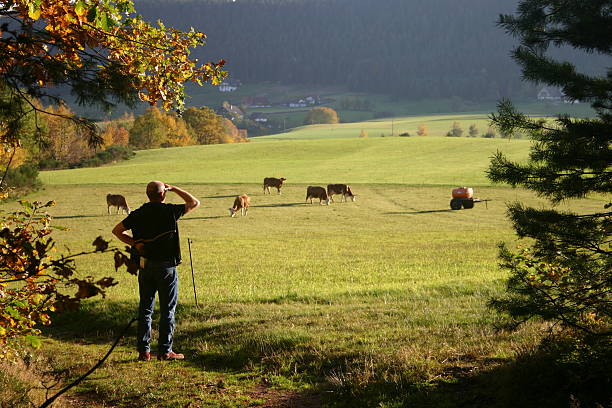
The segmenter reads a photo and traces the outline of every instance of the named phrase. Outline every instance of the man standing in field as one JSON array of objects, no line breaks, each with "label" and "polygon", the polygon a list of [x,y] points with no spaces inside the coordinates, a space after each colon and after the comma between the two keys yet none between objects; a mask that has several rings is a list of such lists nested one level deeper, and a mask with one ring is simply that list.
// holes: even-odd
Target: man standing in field
[{"label": "man standing in field", "polygon": [[[183,354],[175,353],[172,349],[175,321],[174,317],[178,296],[178,280],[176,267],[181,261],[177,220],[182,216],[199,207],[200,203],[193,195],[177,187],[158,181],[152,181],[147,186],[146,191],[149,201],[130,214],[113,228],[112,232],[121,241],[136,248],[141,256],[141,261],[138,278],[140,301],[139,305],[137,338],[138,360],[149,361],[151,357],[150,352],[151,326],[156,291],[159,293],[160,311],[158,351],[158,360],[180,360],[184,358]],[[184,200],[185,204],[170,204],[164,203],[167,191],[174,192]],[[127,234],[128,229],[132,231],[132,236]]]}]

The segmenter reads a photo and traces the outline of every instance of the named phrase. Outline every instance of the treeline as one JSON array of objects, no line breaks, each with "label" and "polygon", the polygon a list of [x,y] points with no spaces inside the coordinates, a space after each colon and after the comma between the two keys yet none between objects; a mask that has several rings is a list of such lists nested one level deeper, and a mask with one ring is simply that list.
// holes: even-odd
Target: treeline
[{"label": "treeline", "polygon": [[154,106],[147,109],[144,114],[135,118],[132,114],[101,124],[101,145],[97,147],[89,146],[77,125],[66,118],[74,114],[70,109],[62,106],[39,106],[40,112],[35,116],[30,113],[29,137],[24,137],[25,142],[14,152],[0,152],[0,167],[6,167],[6,163],[11,159],[11,167],[17,167],[25,163],[31,164],[42,170],[84,167],[94,167],[114,161],[128,159],[134,155],[133,150],[138,150],[165,147],[175,147],[199,144],[214,144],[243,142],[247,141],[246,132],[238,129],[230,120],[218,115],[208,107],[187,109],[182,117],[162,111]]},{"label": "treeline", "polygon": [[324,85],[343,85],[354,91],[386,93],[415,99],[457,96],[469,100],[498,99],[505,96],[535,96],[534,88],[521,81],[518,68],[508,55],[514,40],[495,25],[499,13],[513,13],[518,2],[504,0],[294,0],[139,0],[136,7],[148,18],[154,21],[162,16],[167,24],[182,29],[195,28],[208,34],[208,44],[194,54],[202,60],[225,59],[232,77],[246,83],[257,83],[267,81],[289,84]]},{"label": "treeline", "polygon": [[[31,104],[36,110],[29,108],[21,110],[25,113],[20,117],[18,125],[21,143],[0,150],[0,171],[2,179],[2,189],[6,186],[23,190],[35,189],[40,186],[38,175],[39,170],[98,166],[112,162],[131,158],[134,154],[128,143],[129,136],[125,126],[116,124],[107,127],[100,133],[101,143],[95,147],[89,145],[83,129],[74,120],[66,119],[75,115],[66,105],[53,106],[43,106],[39,101],[33,100]],[[0,91],[0,100],[8,102],[11,98]],[[129,121],[131,118],[125,117],[120,121]]]},{"label": "treeline", "polygon": [[39,112],[26,114],[21,120],[22,143],[17,147],[0,151],[0,170],[4,180],[4,185],[25,190],[39,188],[38,171],[42,170],[100,166],[112,162],[129,159],[135,155],[134,150],[202,144],[214,144],[248,142],[246,131],[238,129],[230,120],[219,115],[207,107],[187,109],[182,117],[161,111],[156,107],[150,107],[141,116],[125,115],[118,119],[101,124],[101,145],[94,147],[89,145],[80,128],[72,121],[66,118],[74,114],[67,106],[43,106],[34,100]]}]

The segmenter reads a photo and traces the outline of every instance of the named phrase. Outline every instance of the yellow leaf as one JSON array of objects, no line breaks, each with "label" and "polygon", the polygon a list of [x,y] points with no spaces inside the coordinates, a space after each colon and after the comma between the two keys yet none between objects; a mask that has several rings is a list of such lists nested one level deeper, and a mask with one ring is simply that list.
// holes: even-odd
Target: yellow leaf
[{"label": "yellow leaf", "polygon": [[75,13],[80,17],[84,16],[87,12],[86,6],[84,2],[82,1],[78,1],[75,5]]},{"label": "yellow leaf", "polygon": [[30,3],[28,7],[28,15],[31,19],[36,20],[40,17],[41,12],[40,7],[37,7],[34,3]]}]

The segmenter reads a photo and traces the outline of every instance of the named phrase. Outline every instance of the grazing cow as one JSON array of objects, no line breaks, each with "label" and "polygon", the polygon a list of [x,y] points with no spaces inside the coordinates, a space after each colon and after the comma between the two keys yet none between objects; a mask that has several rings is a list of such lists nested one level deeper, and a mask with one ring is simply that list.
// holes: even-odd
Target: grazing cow
[{"label": "grazing cow", "polygon": [[130,209],[126,201],[125,197],[121,195],[107,194],[106,198],[107,204],[107,211],[109,215],[111,206],[117,207],[117,215],[120,210],[124,210],[128,214],[130,214]]},{"label": "grazing cow", "polygon": [[349,186],[345,184],[328,184],[327,187],[327,193],[330,200],[334,203],[333,195],[341,194],[342,196],[341,203],[343,198],[345,202],[347,196],[352,198],[353,203],[356,199],[356,195],[353,194]]},{"label": "grazing cow", "polygon": [[264,194],[266,193],[266,189],[269,194],[271,194],[270,189],[270,187],[274,187],[278,189],[278,194],[282,194],[280,190],[282,186],[284,181],[286,181],[286,178],[277,178],[267,177],[269,178],[264,178],[263,186]]},{"label": "grazing cow", "polygon": [[236,197],[232,208],[229,208],[231,218],[234,217],[236,213],[240,210],[242,216],[246,216],[248,212],[248,209],[250,205],[250,198],[248,195],[244,194]]},{"label": "grazing cow", "polygon": [[326,192],[325,188],[318,186],[309,186],[308,185],[307,190],[306,203],[310,198],[310,202],[312,205],[312,199],[317,197],[320,201],[320,206],[324,200],[328,206],[330,201]]}]

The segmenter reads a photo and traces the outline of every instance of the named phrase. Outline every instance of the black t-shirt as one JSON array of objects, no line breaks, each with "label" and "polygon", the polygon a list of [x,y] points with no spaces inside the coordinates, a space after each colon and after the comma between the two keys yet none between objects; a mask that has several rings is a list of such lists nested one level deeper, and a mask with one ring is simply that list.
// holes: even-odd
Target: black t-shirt
[{"label": "black t-shirt", "polygon": [[160,262],[174,262],[175,266],[181,262],[181,258],[178,227],[176,222],[185,212],[185,204],[169,204],[157,202],[148,202],[132,212],[122,221],[123,226],[128,230],[132,230],[133,238],[144,242],[144,251],[143,256],[148,259]]}]

